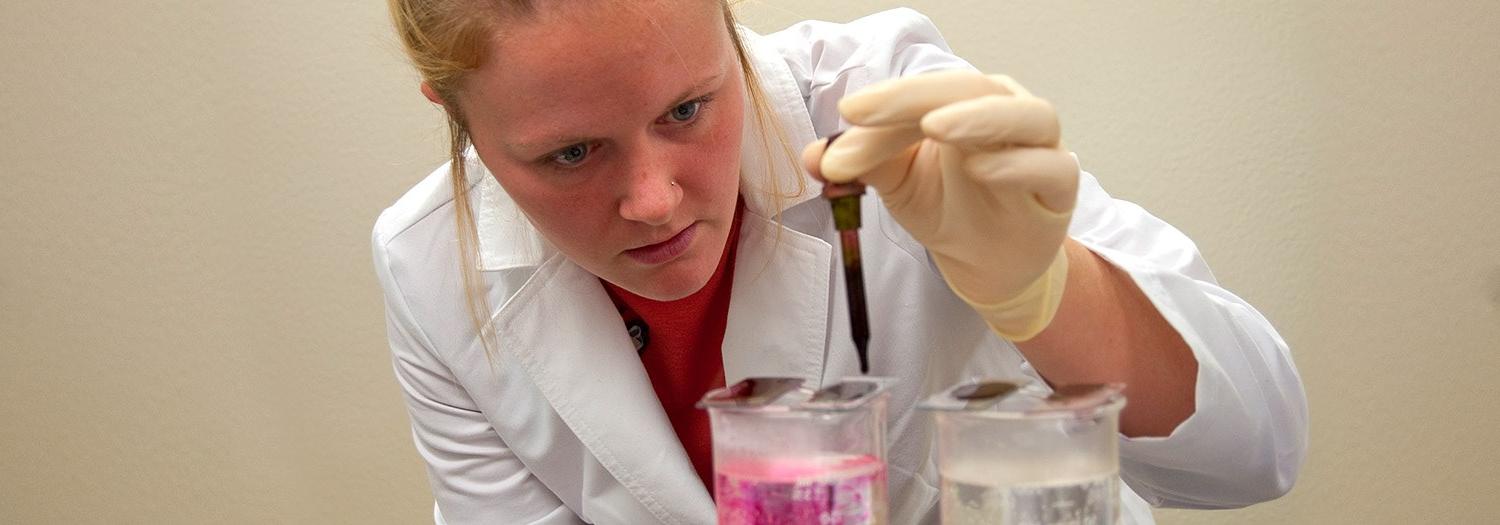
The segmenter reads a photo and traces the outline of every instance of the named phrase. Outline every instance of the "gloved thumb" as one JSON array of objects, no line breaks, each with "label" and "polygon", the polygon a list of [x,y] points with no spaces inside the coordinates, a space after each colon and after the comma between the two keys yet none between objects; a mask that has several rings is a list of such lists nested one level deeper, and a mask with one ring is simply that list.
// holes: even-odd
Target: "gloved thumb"
[{"label": "gloved thumb", "polygon": [[900,126],[867,127],[857,126],[811,144],[803,150],[803,166],[819,181],[838,183],[857,181],[873,187],[887,199],[898,194],[906,184],[910,165],[923,137],[920,125],[898,125]]}]

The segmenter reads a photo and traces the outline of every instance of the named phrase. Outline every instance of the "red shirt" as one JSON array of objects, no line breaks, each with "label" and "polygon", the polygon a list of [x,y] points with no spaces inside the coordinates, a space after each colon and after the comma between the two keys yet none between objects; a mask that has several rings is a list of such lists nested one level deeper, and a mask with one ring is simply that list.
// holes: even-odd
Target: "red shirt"
[{"label": "red shirt", "polygon": [[637,295],[606,281],[602,281],[610,297],[628,325],[635,321],[644,321],[648,339],[641,353],[642,362],[664,410],[698,474],[706,487],[712,487],[712,446],[709,417],[706,411],[696,408],[696,403],[710,390],[724,386],[725,382],[721,348],[726,326],[736,247],[739,233],[741,210],[738,206],[718,268],[703,288],[689,296],[673,301],[656,301]]}]

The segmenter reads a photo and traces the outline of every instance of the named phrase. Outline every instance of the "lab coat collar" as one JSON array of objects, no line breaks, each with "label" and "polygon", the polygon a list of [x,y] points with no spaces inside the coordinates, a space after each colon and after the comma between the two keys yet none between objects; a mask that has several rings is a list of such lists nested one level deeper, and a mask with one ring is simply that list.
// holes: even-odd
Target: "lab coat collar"
[{"label": "lab coat collar", "polygon": [[765,217],[775,217],[782,211],[818,196],[823,185],[804,173],[801,167],[801,150],[817,139],[808,108],[797,81],[778,50],[762,37],[744,28],[740,28],[741,40],[750,56],[770,114],[765,116],[773,124],[761,126],[754,107],[747,95],[745,102],[745,120],[741,151],[741,194],[745,199],[747,208]]},{"label": "lab coat collar", "polygon": [[[775,121],[784,135],[785,145],[775,130],[761,127],[747,93],[742,143],[740,189],[748,210],[764,217],[775,217],[782,211],[818,196],[822,185],[801,170],[800,151],[818,138],[796,79],[777,51],[762,37],[741,27],[741,38],[750,55],[771,113],[767,118]],[[465,164],[475,218],[481,271],[493,271],[538,266],[558,252],[546,241],[502,188],[471,147],[466,153]]]},{"label": "lab coat collar", "polygon": [[[547,260],[493,318],[500,348],[512,354],[559,416],[607,471],[653,514],[640,522],[705,523],[713,522],[713,501],[697,476],[655,394],[645,370],[598,278],[560,255]],[[782,227],[774,221],[747,209],[742,225],[722,353],[726,382],[732,383],[749,376],[786,376],[802,378],[808,386],[819,386],[826,358],[833,254],[828,242]]]}]

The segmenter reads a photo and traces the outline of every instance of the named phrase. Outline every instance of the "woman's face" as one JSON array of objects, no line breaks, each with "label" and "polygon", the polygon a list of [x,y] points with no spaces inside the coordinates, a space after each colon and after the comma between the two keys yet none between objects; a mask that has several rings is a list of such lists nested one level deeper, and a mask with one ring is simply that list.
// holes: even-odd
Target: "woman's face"
[{"label": "woman's face", "polygon": [[717,2],[698,0],[634,0],[626,2],[539,2],[536,14],[508,24],[491,48],[489,58],[460,88],[459,99],[477,152],[498,181],[546,238],[587,271],[640,295],[658,300],[678,299],[701,289],[717,267],[732,223],[737,198],[744,101],[743,75]]}]

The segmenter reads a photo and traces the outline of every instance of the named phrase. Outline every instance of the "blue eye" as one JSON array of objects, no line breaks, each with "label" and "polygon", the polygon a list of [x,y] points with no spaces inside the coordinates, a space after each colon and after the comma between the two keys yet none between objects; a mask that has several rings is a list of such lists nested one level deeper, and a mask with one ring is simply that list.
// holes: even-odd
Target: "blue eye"
[{"label": "blue eye", "polygon": [[588,144],[580,143],[563,148],[554,153],[550,156],[550,162],[564,166],[573,166],[582,162],[588,155],[591,149]]},{"label": "blue eye", "polygon": [[694,100],[682,104],[674,108],[669,112],[668,117],[673,120],[679,122],[686,122],[694,118],[697,114],[702,104],[702,100]]}]

